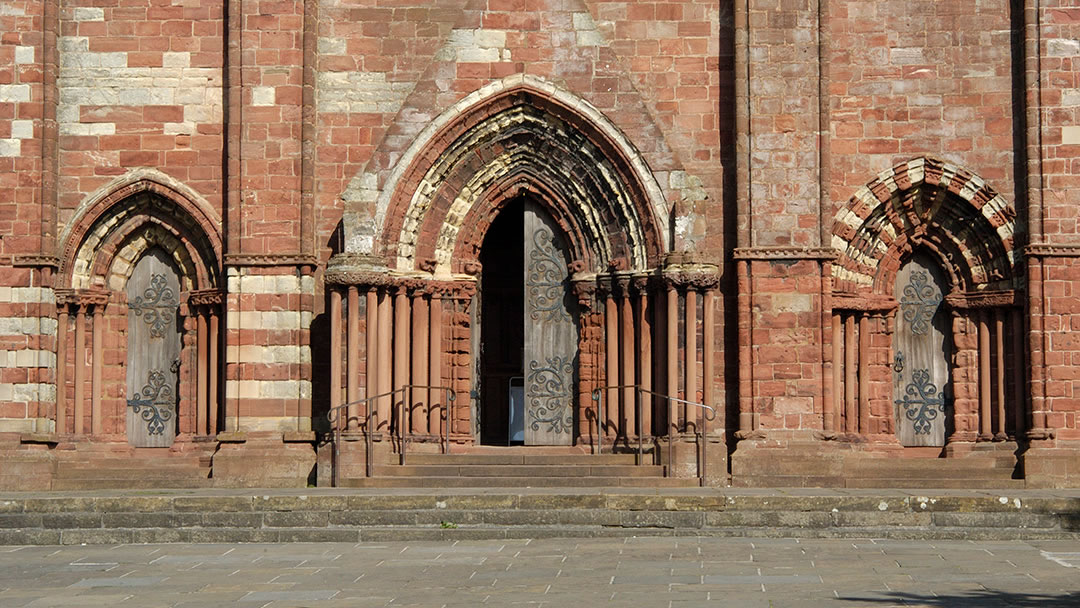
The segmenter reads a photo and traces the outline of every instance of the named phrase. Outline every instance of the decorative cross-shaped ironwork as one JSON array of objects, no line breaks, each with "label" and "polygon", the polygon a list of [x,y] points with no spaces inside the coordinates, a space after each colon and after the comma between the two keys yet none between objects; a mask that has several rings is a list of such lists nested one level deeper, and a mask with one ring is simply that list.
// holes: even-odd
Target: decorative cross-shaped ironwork
[{"label": "decorative cross-shaped ironwork", "polygon": [[904,287],[901,306],[903,318],[909,325],[912,333],[916,335],[924,335],[929,331],[932,319],[942,301],[941,293],[936,286],[930,282],[929,274],[924,271],[917,271],[912,273],[908,285]]},{"label": "decorative cross-shaped ironwork", "polygon": [[547,358],[547,365],[542,365],[536,360],[530,361],[528,378],[529,412],[531,419],[531,427],[535,432],[543,425],[549,425],[549,431],[556,433],[572,432],[573,416],[568,406],[572,398],[571,392],[574,360],[557,356]]},{"label": "decorative cross-shaped ironwork", "polygon": [[151,338],[164,338],[167,327],[174,323],[178,302],[174,290],[168,286],[167,280],[164,274],[152,274],[150,285],[130,306],[130,310],[137,316],[141,317],[150,327],[149,334]]},{"label": "decorative cross-shaped ironwork", "polygon": [[566,271],[554,243],[554,236],[551,230],[542,226],[534,232],[532,237],[535,248],[530,251],[527,270],[528,302],[530,309],[530,319],[539,321],[569,320],[570,316],[563,305],[566,291],[565,281]]},{"label": "decorative cross-shaped ironwork", "polygon": [[938,414],[944,411],[944,399],[937,386],[932,383],[928,369],[916,369],[913,373],[911,382],[905,388],[905,395],[894,403],[904,408],[905,417],[913,422],[914,432],[918,435],[930,435],[933,420],[937,418]]},{"label": "decorative cross-shaped ironwork", "polygon": [[165,430],[165,423],[172,418],[172,389],[168,383],[168,375],[162,370],[150,370],[147,383],[138,393],[136,398],[127,401],[129,407],[146,422],[149,435],[163,435]]}]

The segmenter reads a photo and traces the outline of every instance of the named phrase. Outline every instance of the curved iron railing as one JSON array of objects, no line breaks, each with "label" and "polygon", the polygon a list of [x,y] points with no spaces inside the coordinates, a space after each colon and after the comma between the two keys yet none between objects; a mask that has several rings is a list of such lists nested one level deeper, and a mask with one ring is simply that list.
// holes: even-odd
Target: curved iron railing
[{"label": "curved iron railing", "polygon": [[[617,391],[627,389],[633,389],[636,395],[635,404],[636,419],[639,425],[642,419],[642,395],[647,393],[650,397],[650,401],[654,398],[660,398],[669,403],[674,402],[697,407],[701,409],[704,417],[704,422],[710,422],[716,419],[716,409],[712,406],[702,403],[683,399],[645,389],[638,385],[616,385],[597,388],[592,391],[592,398],[597,404],[597,454],[602,453],[603,427],[603,394],[607,391]],[[708,433],[707,424],[698,424],[694,435],[699,436],[699,482],[702,487],[706,486]],[[668,421],[668,465],[665,469],[665,475],[670,476],[671,468],[673,463],[674,425]],[[640,465],[643,459],[643,440],[644,432],[637,432],[637,438],[638,448],[635,462]]]},{"label": "curved iron railing", "polygon": [[[408,392],[409,399],[400,399],[394,405],[398,415],[395,429],[399,443],[400,464],[405,464],[408,435],[404,430],[405,402],[412,402],[412,393],[414,389],[446,392],[447,403],[441,408],[439,438],[442,454],[449,453],[448,412],[451,404],[456,400],[456,394],[450,387],[439,385],[417,385],[407,384],[388,392],[367,397],[330,408],[326,417],[333,431],[332,483],[334,487],[338,487],[338,463],[340,455],[340,421],[343,410],[348,421],[347,409],[363,404],[365,408],[363,427],[365,435],[366,456],[365,461],[365,472],[367,477],[373,477],[373,463],[372,456],[374,431],[379,422],[377,418],[377,409],[370,406],[373,401]],[[429,398],[428,414],[431,414],[432,404]]]}]

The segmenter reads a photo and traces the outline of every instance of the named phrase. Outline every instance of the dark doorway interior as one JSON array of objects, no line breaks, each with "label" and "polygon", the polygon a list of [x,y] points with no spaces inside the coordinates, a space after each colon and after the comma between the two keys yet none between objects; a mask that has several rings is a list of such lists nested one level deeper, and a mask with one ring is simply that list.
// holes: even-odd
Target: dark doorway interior
[{"label": "dark doorway interior", "polygon": [[481,382],[480,423],[481,443],[487,445],[510,445],[509,420],[510,383],[513,379],[523,375],[522,352],[524,341],[524,288],[523,205],[520,199],[508,204],[498,215],[487,232],[480,255],[482,267],[481,290],[481,335],[482,345],[480,367]]}]

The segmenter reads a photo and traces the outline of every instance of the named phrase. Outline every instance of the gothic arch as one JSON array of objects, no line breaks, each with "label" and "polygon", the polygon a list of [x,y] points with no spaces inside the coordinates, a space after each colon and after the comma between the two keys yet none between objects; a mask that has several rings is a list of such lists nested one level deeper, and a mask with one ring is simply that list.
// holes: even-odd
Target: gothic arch
[{"label": "gothic arch", "polygon": [[218,228],[220,221],[207,203],[191,190],[155,171],[141,170],[124,176],[93,195],[81,206],[64,232],[60,271],[63,283],[72,288],[103,287],[114,290],[122,289],[133,265],[146,250],[157,245],[170,252],[185,281],[181,288],[186,291],[220,287],[221,238]]},{"label": "gothic arch", "polygon": [[603,271],[611,264],[642,270],[655,266],[670,246],[667,205],[654,177],[633,145],[595,107],[537,78],[517,74],[474,92],[447,110],[428,126],[406,151],[381,190],[365,197],[374,203],[374,224],[381,228],[370,248],[396,270],[407,272],[421,270],[438,274],[460,272],[458,255],[467,255],[493,216],[493,211],[509,195],[529,191],[542,201],[570,237],[583,270]]},{"label": "gothic arch", "polygon": [[886,171],[857,192],[838,213],[834,222],[832,244],[840,255],[832,268],[836,291],[889,294],[901,263],[917,249],[925,250],[937,258],[956,289],[967,292],[1014,289],[1020,286],[1023,274],[1016,271],[1020,260],[1018,243],[1023,231],[1013,206],[978,176],[951,163],[931,158],[918,158]]}]

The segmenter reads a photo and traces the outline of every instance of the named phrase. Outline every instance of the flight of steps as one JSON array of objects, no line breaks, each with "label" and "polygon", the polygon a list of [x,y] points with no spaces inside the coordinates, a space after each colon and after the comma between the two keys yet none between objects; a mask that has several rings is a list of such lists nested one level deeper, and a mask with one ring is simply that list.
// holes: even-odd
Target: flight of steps
[{"label": "flight of steps", "polygon": [[413,488],[488,487],[666,487],[693,487],[698,485],[697,480],[668,478],[664,476],[664,467],[650,464],[635,465],[635,454],[613,454],[553,453],[525,448],[504,448],[498,451],[451,454],[407,454],[406,464],[376,464],[371,478],[347,478],[338,480],[339,487],[409,487]]},{"label": "flight of steps", "polygon": [[52,490],[137,489],[173,488],[202,488],[214,485],[210,477],[210,454],[198,452],[174,453],[162,454],[162,449],[130,448],[126,449],[57,451],[56,468],[52,484]]}]

